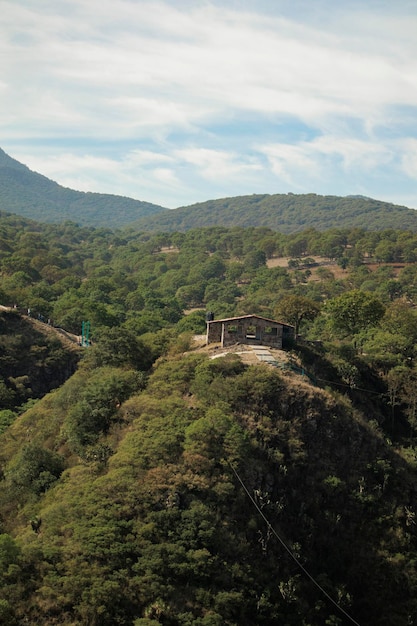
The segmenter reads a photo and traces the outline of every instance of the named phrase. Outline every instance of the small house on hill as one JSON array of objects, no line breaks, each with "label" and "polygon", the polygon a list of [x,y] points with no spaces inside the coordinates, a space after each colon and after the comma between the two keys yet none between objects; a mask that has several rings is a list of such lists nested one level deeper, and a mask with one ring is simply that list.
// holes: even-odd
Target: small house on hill
[{"label": "small house on hill", "polygon": [[279,349],[287,347],[294,338],[294,327],[290,325],[256,315],[246,315],[242,316],[217,320],[213,319],[207,319],[207,344],[216,343],[221,343],[222,347],[228,346],[237,343],[253,345],[264,345]]}]

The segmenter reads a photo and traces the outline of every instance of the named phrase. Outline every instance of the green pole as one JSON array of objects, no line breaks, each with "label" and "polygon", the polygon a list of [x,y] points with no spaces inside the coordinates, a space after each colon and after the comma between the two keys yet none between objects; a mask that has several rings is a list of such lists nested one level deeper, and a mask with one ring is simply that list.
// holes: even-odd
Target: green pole
[{"label": "green pole", "polygon": [[82,328],[81,345],[88,348],[89,344],[90,324],[89,320],[88,322],[82,321]]}]

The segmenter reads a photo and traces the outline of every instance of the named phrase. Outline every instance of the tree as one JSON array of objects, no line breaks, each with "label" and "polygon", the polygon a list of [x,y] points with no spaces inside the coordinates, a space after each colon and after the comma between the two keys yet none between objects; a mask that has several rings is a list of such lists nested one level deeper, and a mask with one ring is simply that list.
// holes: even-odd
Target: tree
[{"label": "tree", "polygon": [[145,379],[143,374],[129,370],[124,370],[117,368],[103,368],[94,371],[84,388],[79,390],[79,400],[71,406],[67,416],[66,425],[64,429],[71,448],[78,453],[84,453],[84,447],[95,445],[100,435],[108,432],[113,421],[117,419],[118,411],[123,402],[131,395],[145,386]]},{"label": "tree", "polygon": [[13,422],[17,416],[17,414],[11,410],[9,409],[2,409],[4,410],[0,410],[0,434],[6,430]]},{"label": "tree", "polygon": [[314,320],[320,312],[320,306],[312,300],[303,296],[289,295],[282,300],[282,301],[276,308],[274,314],[279,319],[293,325],[295,329],[295,335],[298,335],[301,323],[305,320]]},{"label": "tree", "polygon": [[206,315],[205,310],[201,309],[196,311],[191,312],[190,314],[184,317],[177,323],[176,328],[177,332],[180,333],[188,331],[192,332],[195,334],[204,334],[206,331],[206,323],[205,319]]},{"label": "tree", "polygon": [[38,445],[30,443],[22,448],[16,458],[14,463],[10,469],[10,477],[12,481],[16,486],[25,488],[33,491],[38,494],[45,492],[60,476],[64,469],[64,461],[62,456]]},{"label": "tree", "polygon": [[393,262],[396,258],[396,246],[391,242],[386,240],[382,240],[376,247],[374,252],[377,262]]},{"label": "tree", "polygon": [[332,324],[336,330],[340,331],[347,334],[355,334],[360,331],[370,327],[378,325],[384,314],[385,308],[381,301],[371,293],[358,290],[351,290],[329,301],[326,306],[327,311],[330,315]]},{"label": "tree", "polygon": [[6,409],[10,409],[14,406],[15,400],[15,392],[7,386],[4,380],[0,376],[0,410]]},{"label": "tree", "polygon": [[0,578],[6,572],[9,566],[16,563],[20,554],[20,549],[13,538],[9,535],[4,533],[5,534],[0,534]]},{"label": "tree", "polygon": [[93,368],[106,366],[119,367],[132,367],[144,371],[150,368],[152,361],[151,353],[136,336],[133,332],[125,328],[112,328],[101,331],[96,344],[89,348],[85,360],[88,366]]},{"label": "tree", "polygon": [[258,250],[254,249],[256,250],[252,250],[245,255],[244,262],[245,269],[248,271],[258,270],[259,268],[266,265],[266,254],[262,250]]},{"label": "tree", "polygon": [[404,335],[409,341],[412,344],[417,342],[417,316],[415,311],[405,299],[397,299],[388,306],[381,322],[382,327],[385,329],[395,333]]},{"label": "tree", "polygon": [[417,424],[417,372],[415,368],[407,371],[407,374],[403,382],[402,393],[401,398],[406,407],[405,409],[405,413],[407,417],[411,433],[415,431]]},{"label": "tree", "polygon": [[356,342],[364,356],[365,360],[371,361],[374,367],[384,372],[388,372],[394,367],[407,363],[409,355],[412,354],[412,345],[409,338],[394,327],[390,330],[373,327],[357,334],[356,338]]},{"label": "tree", "polygon": [[385,298],[386,295],[391,302],[401,297],[402,293],[402,285],[398,280],[391,278],[381,284],[378,290],[381,295]]},{"label": "tree", "polygon": [[389,403],[391,407],[391,412],[392,428],[394,425],[395,407],[401,404],[402,398],[401,399],[404,384],[408,377],[408,369],[403,366],[398,366],[391,369],[386,375],[386,379],[388,390]]},{"label": "tree", "polygon": [[334,231],[330,230],[322,235],[320,242],[320,251],[322,255],[330,259],[330,260],[335,259],[342,257],[345,249],[346,243],[346,238],[344,234],[340,231]]}]

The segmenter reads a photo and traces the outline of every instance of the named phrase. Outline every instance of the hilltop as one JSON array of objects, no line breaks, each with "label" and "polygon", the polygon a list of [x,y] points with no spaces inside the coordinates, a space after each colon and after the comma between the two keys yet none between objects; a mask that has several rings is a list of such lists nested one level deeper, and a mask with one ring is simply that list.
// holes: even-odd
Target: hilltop
[{"label": "hilltop", "polygon": [[7,155],[4,151],[0,149],[0,210],[9,213],[13,213],[42,222],[57,222],[72,221],[82,225],[118,228],[136,220],[152,215],[165,209],[160,206],[116,195],[76,191],[62,186],[42,175],[32,171],[26,166]]},{"label": "hilltop", "polygon": [[77,372],[63,387],[18,418],[1,437],[2,468],[0,557],[5,568],[1,575],[4,593],[1,609],[9,624],[20,624],[25,619],[40,625],[86,623],[137,625],[170,624],[177,626],[304,624],[350,624],[341,611],[346,611],[363,626],[405,624],[415,610],[415,529],[413,521],[416,507],[415,467],[390,447],[368,414],[302,378],[265,365],[245,366],[236,354],[214,359],[193,353],[157,361],[146,383],[131,369],[104,366]]},{"label": "hilltop", "polygon": [[324,196],[313,194],[291,194],[255,195],[218,199],[155,214],[147,219],[138,220],[133,226],[139,230],[168,232],[177,231],[183,232],[195,228],[216,226],[263,227],[283,233],[295,233],[311,228],[322,231],[334,228],[358,228],[376,231],[390,228],[417,231],[417,210],[363,197],[350,197]]},{"label": "hilltop", "polygon": [[309,194],[293,194],[253,195],[216,199],[170,210],[154,204],[116,195],[80,192],[63,187],[15,160],[0,149],[0,211],[17,214],[40,222],[59,223],[69,220],[81,225],[117,229],[128,227],[129,231],[160,232],[186,231],[197,228],[215,226],[264,227],[283,233],[295,233],[310,228],[323,231],[333,228],[359,228],[368,230],[401,229],[417,232],[417,212],[413,209],[357,195],[344,197]]}]

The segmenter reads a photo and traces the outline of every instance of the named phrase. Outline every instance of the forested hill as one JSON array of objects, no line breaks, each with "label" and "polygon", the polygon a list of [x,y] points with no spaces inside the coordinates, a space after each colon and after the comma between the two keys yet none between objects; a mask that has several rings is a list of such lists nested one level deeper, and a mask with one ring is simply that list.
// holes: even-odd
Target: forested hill
[{"label": "forested hill", "polygon": [[83,225],[102,226],[113,228],[119,228],[129,223],[164,210],[161,206],[125,197],[107,194],[79,192],[62,186],[42,175],[32,171],[26,166],[7,155],[4,151],[0,149],[0,210],[43,222],[54,222],[59,223],[69,220]]},{"label": "forested hill", "polygon": [[[0,212],[0,303],[9,307],[0,314],[0,624],[50,626],[191,626],[352,626],[417,626],[417,233],[395,230],[373,232],[354,228],[286,234],[264,228],[216,227],[170,233],[118,232],[73,224],[42,224]],[[218,319],[252,314],[296,325],[298,338],[286,351],[274,350],[275,361],[269,364],[240,342],[226,348],[195,339],[206,331],[206,311],[213,311]],[[68,348],[43,319],[78,336],[85,320],[91,323],[91,346]]]},{"label": "forested hill", "polygon": [[10,413],[18,408],[23,408],[25,402],[41,397],[61,385],[74,373],[81,354],[82,349],[68,340],[65,335],[46,323],[21,315],[13,309],[8,310],[0,306],[0,433],[10,417]]},{"label": "forested hill", "polygon": [[195,228],[216,226],[265,227],[283,233],[295,233],[311,228],[322,231],[334,228],[358,228],[369,230],[401,229],[417,232],[417,212],[413,209],[360,196],[339,197],[310,194],[296,194],[252,195],[210,200],[192,205],[171,210],[149,203],[122,196],[77,191],[63,187],[42,175],[32,171],[0,149],[0,211],[17,214],[40,222],[57,223],[72,221],[83,226],[104,227],[118,229],[128,226],[131,230],[159,232],[187,231]]},{"label": "forested hill", "polygon": [[368,230],[400,229],[417,231],[417,212],[413,209],[363,197],[322,196],[314,194],[276,194],[272,195],[253,195],[218,199],[159,213],[133,224],[138,230],[159,231],[186,231],[194,228],[214,226],[266,227],[284,233],[299,232],[311,227],[322,232],[331,228],[362,228]]},{"label": "forested hill", "polygon": [[[415,531],[415,468],[388,444],[368,418],[343,401],[295,376],[283,374],[265,365],[245,367],[236,355],[210,360],[203,353],[160,360],[148,378],[126,361],[120,368],[104,364],[98,369],[87,363],[64,386],[22,415],[0,437],[2,461],[0,572],[3,623],[17,626],[28,622],[40,626],[86,624],[150,626],[160,624],[176,626],[270,626],[274,624],[404,626],[416,612]],[[290,545],[291,558],[278,540],[278,533]],[[308,580],[296,560],[313,576]],[[342,619],[345,611],[353,620]]]}]

